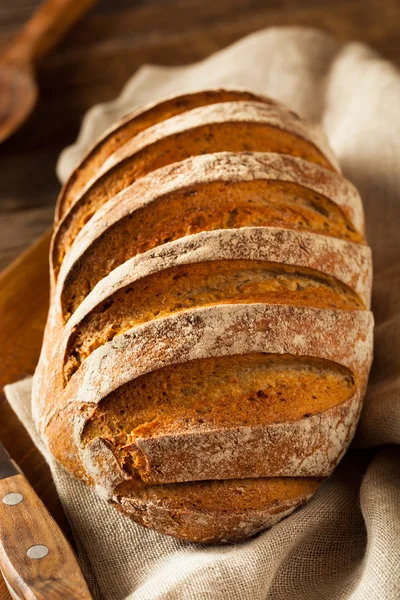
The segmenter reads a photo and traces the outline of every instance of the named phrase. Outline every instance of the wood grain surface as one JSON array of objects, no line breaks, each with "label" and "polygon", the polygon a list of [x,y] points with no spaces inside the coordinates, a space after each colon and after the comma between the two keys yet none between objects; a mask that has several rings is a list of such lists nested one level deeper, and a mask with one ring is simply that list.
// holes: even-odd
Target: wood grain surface
[{"label": "wood grain surface", "polygon": [[[54,53],[44,59],[38,69],[40,99],[29,120],[17,134],[0,146],[0,269],[5,267],[51,225],[55,201],[59,188],[55,173],[56,160],[61,149],[75,140],[83,114],[92,104],[113,99],[131,75],[142,63],[182,64],[198,60],[251,32],[267,26],[292,24],[314,26],[328,30],[342,40],[357,39],[368,43],[400,66],[400,47],[398,33],[400,18],[400,3],[396,0],[171,0],[100,0],[93,11],[82,20]],[[47,258],[49,235],[45,234],[35,246],[8,268],[0,278],[0,386],[32,373],[38,356],[47,306],[48,285]],[[65,531],[67,526],[45,463],[5,401],[0,399],[0,438],[24,471],[41,498]],[[38,0],[0,0],[0,47],[5,45],[28,18],[38,4]],[[10,599],[4,584],[0,582],[0,600]]]}]

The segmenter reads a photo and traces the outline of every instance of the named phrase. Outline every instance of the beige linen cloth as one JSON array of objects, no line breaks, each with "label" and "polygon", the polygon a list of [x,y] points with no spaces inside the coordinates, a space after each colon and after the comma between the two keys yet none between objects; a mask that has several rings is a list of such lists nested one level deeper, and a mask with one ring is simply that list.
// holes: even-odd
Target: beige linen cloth
[{"label": "beige linen cloth", "polygon": [[63,181],[90,142],[120,116],[140,104],[176,92],[221,85],[243,86],[276,98],[304,116],[322,124],[341,163],[344,173],[360,189],[366,210],[368,238],[374,253],[375,277],[373,304],[376,321],[375,360],[366,401],[355,444],[335,473],[307,505],[270,530],[243,544],[208,547],[184,543],[140,527],[118,513],[55,463],[42,446],[34,430],[30,409],[30,380],[6,388],[8,399],[49,462],[61,499],[75,534],[83,567],[98,596],[106,600],[218,600],[340,600],[400,600],[400,594],[400,245],[400,73],[371,50],[360,43],[341,44],[322,32],[297,28],[275,28],[258,32],[197,64],[176,68],[144,67],[130,80],[117,102],[93,108],[86,117],[77,143],[63,153],[57,170]]}]

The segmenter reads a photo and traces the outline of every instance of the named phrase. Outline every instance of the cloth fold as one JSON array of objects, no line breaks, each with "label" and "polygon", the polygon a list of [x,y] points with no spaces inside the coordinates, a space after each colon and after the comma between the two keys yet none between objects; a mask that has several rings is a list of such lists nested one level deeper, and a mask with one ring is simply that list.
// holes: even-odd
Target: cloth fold
[{"label": "cloth fold", "polygon": [[400,176],[400,73],[362,43],[341,44],[320,31],[293,27],[259,31],[199,63],[175,68],[145,66],[132,78],[116,101],[92,108],[85,117],[77,142],[62,153],[57,168],[60,179],[64,181],[84,152],[108,126],[137,106],[175,92],[226,85],[247,87],[283,102],[303,116],[323,125],[344,172],[362,193],[366,214],[368,239],[373,251],[375,274],[373,305],[376,322],[375,361],[355,443],[334,474],[309,503],[270,530],[242,544],[207,547],[181,542],[138,526],[106,504],[81,482],[75,480],[50,456],[37,435],[32,421],[30,402],[31,379],[6,387],[6,397],[49,463],[62,504],[71,523],[83,568],[98,598],[105,600],[322,600],[398,600],[400,596],[400,392]]}]

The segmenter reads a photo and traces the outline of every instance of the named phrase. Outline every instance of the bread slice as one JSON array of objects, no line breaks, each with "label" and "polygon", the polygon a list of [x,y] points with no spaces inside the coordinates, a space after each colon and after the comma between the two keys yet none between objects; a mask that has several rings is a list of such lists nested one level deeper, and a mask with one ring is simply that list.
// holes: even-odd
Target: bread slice
[{"label": "bread slice", "polygon": [[148,483],[166,483],[187,481],[288,476],[328,476],[347,447],[360,406],[360,397],[351,371],[331,362],[304,356],[265,354],[256,353],[194,360],[156,370],[135,379],[107,396],[87,422],[82,434],[83,456],[92,465],[96,465],[99,439],[106,441],[126,470]]},{"label": "bread slice", "polygon": [[101,281],[73,315],[67,329],[70,333],[67,340],[64,373],[67,382],[81,364],[96,348],[132,327],[191,308],[223,303],[267,302],[273,304],[287,304],[353,310],[369,306],[371,267],[370,251],[368,247],[314,234],[271,228],[256,227],[233,230],[220,230],[193,235],[165,244],[126,262]]},{"label": "bread slice", "polygon": [[[74,469],[77,469],[77,451],[84,470],[94,482],[101,468],[96,462],[96,452],[84,441],[88,425],[96,416],[110,394],[123,395],[124,385],[154,371],[200,359],[264,353],[318,358],[336,363],[346,368],[336,390],[343,389],[340,396],[344,413],[334,415],[335,428],[331,438],[324,436],[323,447],[305,444],[303,458],[318,464],[325,452],[331,470],[346,448],[359,411],[371,360],[371,314],[366,311],[325,310],[277,305],[252,304],[222,305],[196,309],[144,324],[116,337],[96,350],[89,356],[64,389],[60,373],[54,370],[47,375],[51,377],[52,402],[43,396],[39,414],[39,426],[45,436],[57,426],[58,436],[51,435],[48,439],[52,452],[66,463],[66,455],[72,452]],[[293,420],[288,421],[284,409],[272,399],[275,423],[281,423],[281,434],[286,444],[298,426],[305,432],[309,427],[310,417],[305,417],[304,425],[292,408]],[[255,459],[260,473],[271,449],[270,445],[246,447],[246,436],[242,437],[240,445],[244,454],[258,453]],[[307,380],[299,376],[290,397],[295,401],[295,394],[303,390],[305,404],[312,405],[307,383],[315,380],[315,392],[323,384],[310,373]],[[323,396],[327,404],[315,406],[322,422],[332,424],[328,407],[331,406],[326,387]],[[198,464],[207,472],[208,465],[215,457],[215,446],[210,453],[199,453]],[[186,465],[175,461],[175,481],[179,481]],[[228,471],[235,456],[226,451],[222,457]],[[285,460],[299,458],[294,447],[289,446]],[[233,407],[239,398],[227,396],[227,410]],[[353,377],[355,401],[346,404],[347,394],[352,393]],[[321,378],[332,385],[335,378],[321,372]],[[155,394],[150,389],[143,392],[150,402]],[[264,430],[269,431],[264,412],[261,418]],[[224,429],[220,428],[219,440],[224,448]],[[193,481],[199,467],[194,465],[190,472]],[[357,351],[349,356],[348,347],[354,347]],[[115,412],[115,419],[123,421],[123,417]],[[225,429],[230,429],[230,423],[226,421]],[[186,431],[177,423],[183,435]],[[337,330],[344,333],[338,338]],[[135,472],[141,474],[139,465]],[[151,467],[151,455],[148,459]]]},{"label": "bread slice", "polygon": [[89,150],[74,170],[64,185],[59,195],[56,208],[55,221],[58,222],[76,199],[89,180],[95,177],[104,162],[122,145],[146,129],[174,116],[201,106],[225,102],[240,101],[251,101],[264,102],[268,104],[277,104],[272,100],[246,90],[228,89],[210,89],[191,92],[177,96],[175,95],[158,102],[152,102],[134,111],[123,118],[101,136]]},{"label": "bread slice", "polygon": [[217,543],[239,542],[273,525],[291,513],[313,495],[323,482],[323,478],[278,478],[269,478],[198,482],[152,486],[129,482],[122,483],[115,491],[112,501],[114,505],[141,525],[152,528],[162,533],[192,542]]},{"label": "bread slice", "polygon": [[[54,238],[52,254],[55,273],[57,273],[68,247],[68,238],[73,239],[84,225],[99,208],[119,192],[141,177],[159,168],[188,158],[195,155],[225,151],[240,152],[245,150],[267,152],[279,151],[285,154],[299,157],[334,171],[333,162],[323,136],[315,129],[304,125],[300,120],[287,110],[260,102],[231,102],[201,107],[171,118],[145,130],[124,145],[106,160],[95,178],[90,181],[59,223]],[[329,155],[329,159],[325,157],[324,151]]]},{"label": "bread slice", "polygon": [[[257,472],[259,476],[280,475],[286,464],[285,475],[293,475],[292,469],[305,475],[313,474],[319,468],[324,476],[330,472],[347,445],[364,390],[370,357],[368,352],[370,315],[365,311],[334,311],[276,305],[246,304],[217,306],[189,311],[134,328],[108,342],[90,355],[70,383],[76,402],[85,400],[98,405],[82,429],[83,456],[93,451],[87,443],[91,437],[89,424],[94,423],[95,438],[103,437],[97,429],[106,423],[104,438],[120,440],[126,451],[134,446],[131,466],[145,479],[152,481],[181,481],[215,477],[217,471],[225,479],[232,470],[242,477]],[[158,444],[153,463],[165,465],[165,472],[158,480],[157,467],[152,470],[151,437],[169,438]],[[288,354],[296,358],[256,357],[241,359],[236,357],[259,353]],[[349,371],[339,369],[304,358],[315,356],[345,366]],[[345,356],[350,343],[359,347],[359,356],[349,359]],[[336,332],[347,321],[353,328],[338,341]],[[224,361],[197,362],[203,358],[230,357]],[[179,364],[185,362],[187,379],[181,380]],[[168,458],[173,456],[173,473],[168,472]],[[149,349],[145,339],[157,340],[157,344]],[[197,462],[189,463],[190,445]],[[329,408],[339,405],[342,411],[330,413]],[[325,348],[315,346],[323,336]],[[281,330],[281,323],[285,321],[285,336]],[[218,447],[222,451],[219,459],[215,451]],[[284,394],[284,404],[276,389]],[[325,470],[320,466],[325,454]],[[287,439],[298,440],[288,446]],[[110,426],[114,417],[117,428]],[[315,433],[324,431],[320,439]],[[241,451],[247,458],[240,460]],[[201,440],[201,452],[196,451]],[[182,388],[175,388],[180,380]]]},{"label": "bread slice", "polygon": [[101,208],[90,222],[82,229],[72,244],[72,231],[63,240],[63,249],[70,248],[60,273],[64,288],[62,300],[66,313],[71,313],[101,278],[131,257],[174,239],[196,232],[225,228],[266,225],[319,233],[358,242],[363,242],[363,222],[361,201],[354,187],[342,177],[300,159],[271,153],[222,153],[191,158],[176,165],[165,167],[139,180]]}]

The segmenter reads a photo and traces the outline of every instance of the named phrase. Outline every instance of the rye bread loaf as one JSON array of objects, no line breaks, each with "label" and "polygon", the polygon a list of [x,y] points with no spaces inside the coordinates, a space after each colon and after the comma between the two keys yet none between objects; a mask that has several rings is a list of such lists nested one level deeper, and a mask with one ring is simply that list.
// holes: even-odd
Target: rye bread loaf
[{"label": "rye bread loaf", "polygon": [[114,505],[141,524],[184,539],[199,542],[225,542],[243,539],[277,522],[310,497],[333,470],[352,440],[360,413],[372,358],[371,253],[365,242],[363,209],[357,190],[343,178],[322,133],[279,104],[243,90],[209,90],[166,100],[129,115],[94,146],[72,175],[60,194],[51,253],[51,303],[41,356],[34,378],[33,409],[38,429],[55,457],[73,474],[87,482]]}]

